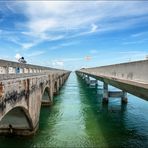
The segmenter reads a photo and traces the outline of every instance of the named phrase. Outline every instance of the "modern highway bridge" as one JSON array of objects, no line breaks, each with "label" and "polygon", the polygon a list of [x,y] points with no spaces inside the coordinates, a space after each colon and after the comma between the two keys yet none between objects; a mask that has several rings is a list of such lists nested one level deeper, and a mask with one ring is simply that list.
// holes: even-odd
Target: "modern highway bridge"
[{"label": "modern highway bridge", "polygon": [[20,63],[2,60],[0,60],[0,134],[5,134],[26,135],[30,135],[35,133],[38,128],[39,124],[39,120],[41,105],[50,105],[53,101],[53,95],[57,94],[60,88],[64,83],[68,77],[70,73],[70,71],[63,70],[46,67]]},{"label": "modern highway bridge", "polygon": [[[75,72],[84,79],[85,79],[87,83],[91,82],[90,79],[90,77],[94,78],[103,82],[103,102],[108,102],[109,97],[121,97],[122,101],[123,102],[127,102],[127,92],[146,100],[148,100],[148,60],[143,60],[139,61],[125,63],[117,64],[105,66],[90,68],[83,68]],[[108,85],[111,85],[122,90],[122,91],[113,92],[108,90]]]}]

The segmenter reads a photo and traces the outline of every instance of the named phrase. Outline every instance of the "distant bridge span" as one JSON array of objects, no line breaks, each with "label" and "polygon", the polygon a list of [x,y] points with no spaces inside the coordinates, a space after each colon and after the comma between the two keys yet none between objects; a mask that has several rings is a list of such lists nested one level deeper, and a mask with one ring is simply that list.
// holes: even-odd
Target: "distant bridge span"
[{"label": "distant bridge span", "polygon": [[0,60],[0,134],[10,134],[8,133],[19,135],[29,135],[35,133],[38,128],[40,112],[41,105],[50,105],[53,101],[53,95],[58,93],[59,90],[62,86],[68,77],[70,73],[70,71],[63,70],[45,67],[27,64],[23,64],[15,62]]},{"label": "distant bridge span", "polygon": [[89,77],[92,77],[103,82],[104,82],[104,88],[103,99],[107,101],[108,102],[109,93],[107,84],[108,85],[109,84],[122,90],[123,90],[123,97],[127,97],[125,96],[125,92],[128,92],[143,99],[148,100],[148,60],[143,60],[139,61],[125,63],[117,64],[105,66],[90,68],[84,68],[77,71],[75,72],[79,75],[84,78],[88,77],[87,78],[89,81]]}]

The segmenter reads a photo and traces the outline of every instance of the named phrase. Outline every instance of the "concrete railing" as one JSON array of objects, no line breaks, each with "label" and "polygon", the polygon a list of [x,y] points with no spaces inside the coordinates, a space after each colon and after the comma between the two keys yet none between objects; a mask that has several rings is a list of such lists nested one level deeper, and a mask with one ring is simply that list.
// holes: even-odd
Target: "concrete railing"
[{"label": "concrete railing", "polygon": [[86,68],[86,69],[84,68],[79,71],[90,73],[94,75],[103,76],[111,77],[121,79],[133,81],[141,83],[146,83],[147,85],[148,81],[148,60],[141,60],[143,61],[138,61],[126,63],[117,64],[105,66],[90,68]]},{"label": "concrete railing", "polygon": [[6,74],[9,75],[24,74],[29,74],[33,73],[31,74],[40,73],[44,73],[52,71],[53,72],[63,72],[66,70],[61,70],[53,68],[52,68],[41,66],[34,65],[21,63],[9,61],[1,60],[0,58],[0,77],[5,77],[3,76],[4,74],[6,78]]}]

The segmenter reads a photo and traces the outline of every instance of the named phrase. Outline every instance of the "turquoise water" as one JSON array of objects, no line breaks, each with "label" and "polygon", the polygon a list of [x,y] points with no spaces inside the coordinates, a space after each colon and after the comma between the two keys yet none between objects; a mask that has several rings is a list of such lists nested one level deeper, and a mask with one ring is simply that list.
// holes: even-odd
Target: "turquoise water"
[{"label": "turquoise water", "polygon": [[119,98],[110,100],[108,105],[102,105],[102,87],[99,85],[98,89],[94,88],[90,88],[78,77],[73,73],[72,73],[61,90],[59,95],[54,98],[54,103],[52,107],[45,107],[41,109],[40,120],[40,126],[38,131],[34,136],[25,138],[26,137],[0,137],[0,147],[59,147],[123,147],[148,147],[148,102],[134,96],[128,95],[128,105],[122,105]]}]

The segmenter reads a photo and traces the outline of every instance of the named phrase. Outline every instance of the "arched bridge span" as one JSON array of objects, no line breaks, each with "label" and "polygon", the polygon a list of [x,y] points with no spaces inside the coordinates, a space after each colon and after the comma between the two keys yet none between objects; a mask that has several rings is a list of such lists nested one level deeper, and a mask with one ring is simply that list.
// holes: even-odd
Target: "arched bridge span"
[{"label": "arched bridge span", "polygon": [[[35,133],[35,132],[38,128],[40,111],[41,105],[51,105],[53,101],[53,95],[58,93],[59,90],[62,86],[68,77],[70,73],[69,71],[50,68],[32,65],[24,64],[17,63],[8,61],[0,60],[0,134],[6,134],[11,133],[19,135],[29,135]],[[18,73],[18,69],[20,70]]]}]

